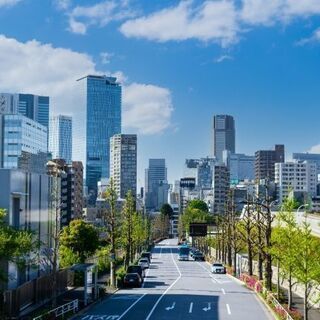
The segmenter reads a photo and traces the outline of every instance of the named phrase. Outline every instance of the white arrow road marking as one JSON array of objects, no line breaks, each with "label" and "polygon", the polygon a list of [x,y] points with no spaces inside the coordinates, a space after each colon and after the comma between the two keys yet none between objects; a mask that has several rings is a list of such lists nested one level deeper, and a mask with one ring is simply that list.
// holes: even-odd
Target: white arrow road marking
[{"label": "white arrow road marking", "polygon": [[193,302],[191,302],[190,305],[189,309],[189,313],[192,313],[193,307]]},{"label": "white arrow road marking", "polygon": [[226,308],[227,308],[228,315],[231,315],[231,312],[229,304],[226,304]]},{"label": "white arrow road marking", "polygon": [[208,307],[203,308],[203,312],[204,310],[206,312],[211,310],[211,303],[208,303]]},{"label": "white arrow road marking", "polygon": [[168,307],[164,308],[168,311],[170,311],[174,309],[176,304],[176,302],[173,302],[172,306],[170,307]]}]

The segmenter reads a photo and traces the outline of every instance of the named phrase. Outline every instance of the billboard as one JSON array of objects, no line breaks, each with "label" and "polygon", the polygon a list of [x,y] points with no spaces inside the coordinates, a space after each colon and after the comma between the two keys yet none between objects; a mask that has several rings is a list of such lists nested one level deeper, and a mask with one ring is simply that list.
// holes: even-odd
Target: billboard
[{"label": "billboard", "polygon": [[202,237],[207,235],[207,224],[205,223],[191,223],[189,227],[189,235],[192,237]]}]

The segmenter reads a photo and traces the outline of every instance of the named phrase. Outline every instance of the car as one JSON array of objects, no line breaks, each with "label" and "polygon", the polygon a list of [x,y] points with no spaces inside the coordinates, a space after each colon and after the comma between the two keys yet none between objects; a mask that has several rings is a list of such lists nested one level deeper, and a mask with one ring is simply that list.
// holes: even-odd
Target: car
[{"label": "car", "polygon": [[142,279],[138,273],[127,273],[124,278],[124,287],[141,287],[143,282]]},{"label": "car", "polygon": [[226,269],[222,263],[216,263],[218,262],[214,263],[213,262],[211,269],[212,273],[219,274],[226,274]]},{"label": "car", "polygon": [[151,252],[144,252],[141,254],[141,258],[148,258],[150,264],[151,262],[152,256]]},{"label": "car", "polygon": [[192,258],[193,256],[194,261],[199,261],[197,260],[201,261],[205,261],[205,258],[203,253],[199,251],[195,251],[197,252],[194,252]]},{"label": "car", "polygon": [[192,258],[194,254],[201,251],[198,250],[200,249],[193,248],[192,247],[190,251],[190,255]]},{"label": "car", "polygon": [[149,268],[149,260],[146,258],[141,258],[138,263],[138,265],[142,267],[142,269],[146,269]]},{"label": "car", "polygon": [[127,272],[128,274],[131,273],[138,273],[140,276],[142,280],[142,282],[145,276],[145,271],[141,266],[137,265],[132,265],[127,268]]}]

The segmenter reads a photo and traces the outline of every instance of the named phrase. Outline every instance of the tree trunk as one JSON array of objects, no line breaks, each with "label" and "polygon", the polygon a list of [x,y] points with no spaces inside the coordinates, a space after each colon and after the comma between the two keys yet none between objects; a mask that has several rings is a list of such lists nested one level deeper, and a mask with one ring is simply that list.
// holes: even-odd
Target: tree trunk
[{"label": "tree trunk", "polygon": [[250,240],[248,237],[248,247],[247,245],[248,249],[248,272],[251,277],[253,274],[253,262],[252,245]]},{"label": "tree trunk", "polygon": [[259,249],[258,258],[258,269],[259,279],[260,281],[263,280],[263,260],[262,256],[261,249]]},{"label": "tree trunk", "polygon": [[309,285],[305,284],[304,297],[304,320],[308,320],[308,310],[309,312],[308,308],[309,310],[308,305],[308,286]]},{"label": "tree trunk", "polygon": [[288,280],[288,309],[291,310],[292,308],[292,275],[290,270]]},{"label": "tree trunk", "polygon": [[280,262],[278,258],[277,263],[277,297],[280,302]]},{"label": "tree trunk", "polygon": [[233,274],[236,278],[237,272],[237,254],[235,250],[233,253]]}]

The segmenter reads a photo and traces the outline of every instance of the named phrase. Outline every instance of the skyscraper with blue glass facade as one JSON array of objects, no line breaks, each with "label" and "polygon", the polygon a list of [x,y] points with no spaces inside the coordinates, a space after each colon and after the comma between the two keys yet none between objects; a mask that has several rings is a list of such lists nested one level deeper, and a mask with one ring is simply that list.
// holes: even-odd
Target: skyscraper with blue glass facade
[{"label": "skyscraper with blue glass facade", "polygon": [[103,178],[109,178],[110,174],[110,139],[113,135],[121,133],[121,87],[116,78],[104,76],[89,75],[79,80],[86,80],[86,109],[87,113],[86,120],[86,183],[89,195],[88,202],[89,205],[94,205],[97,195],[97,182]]}]

